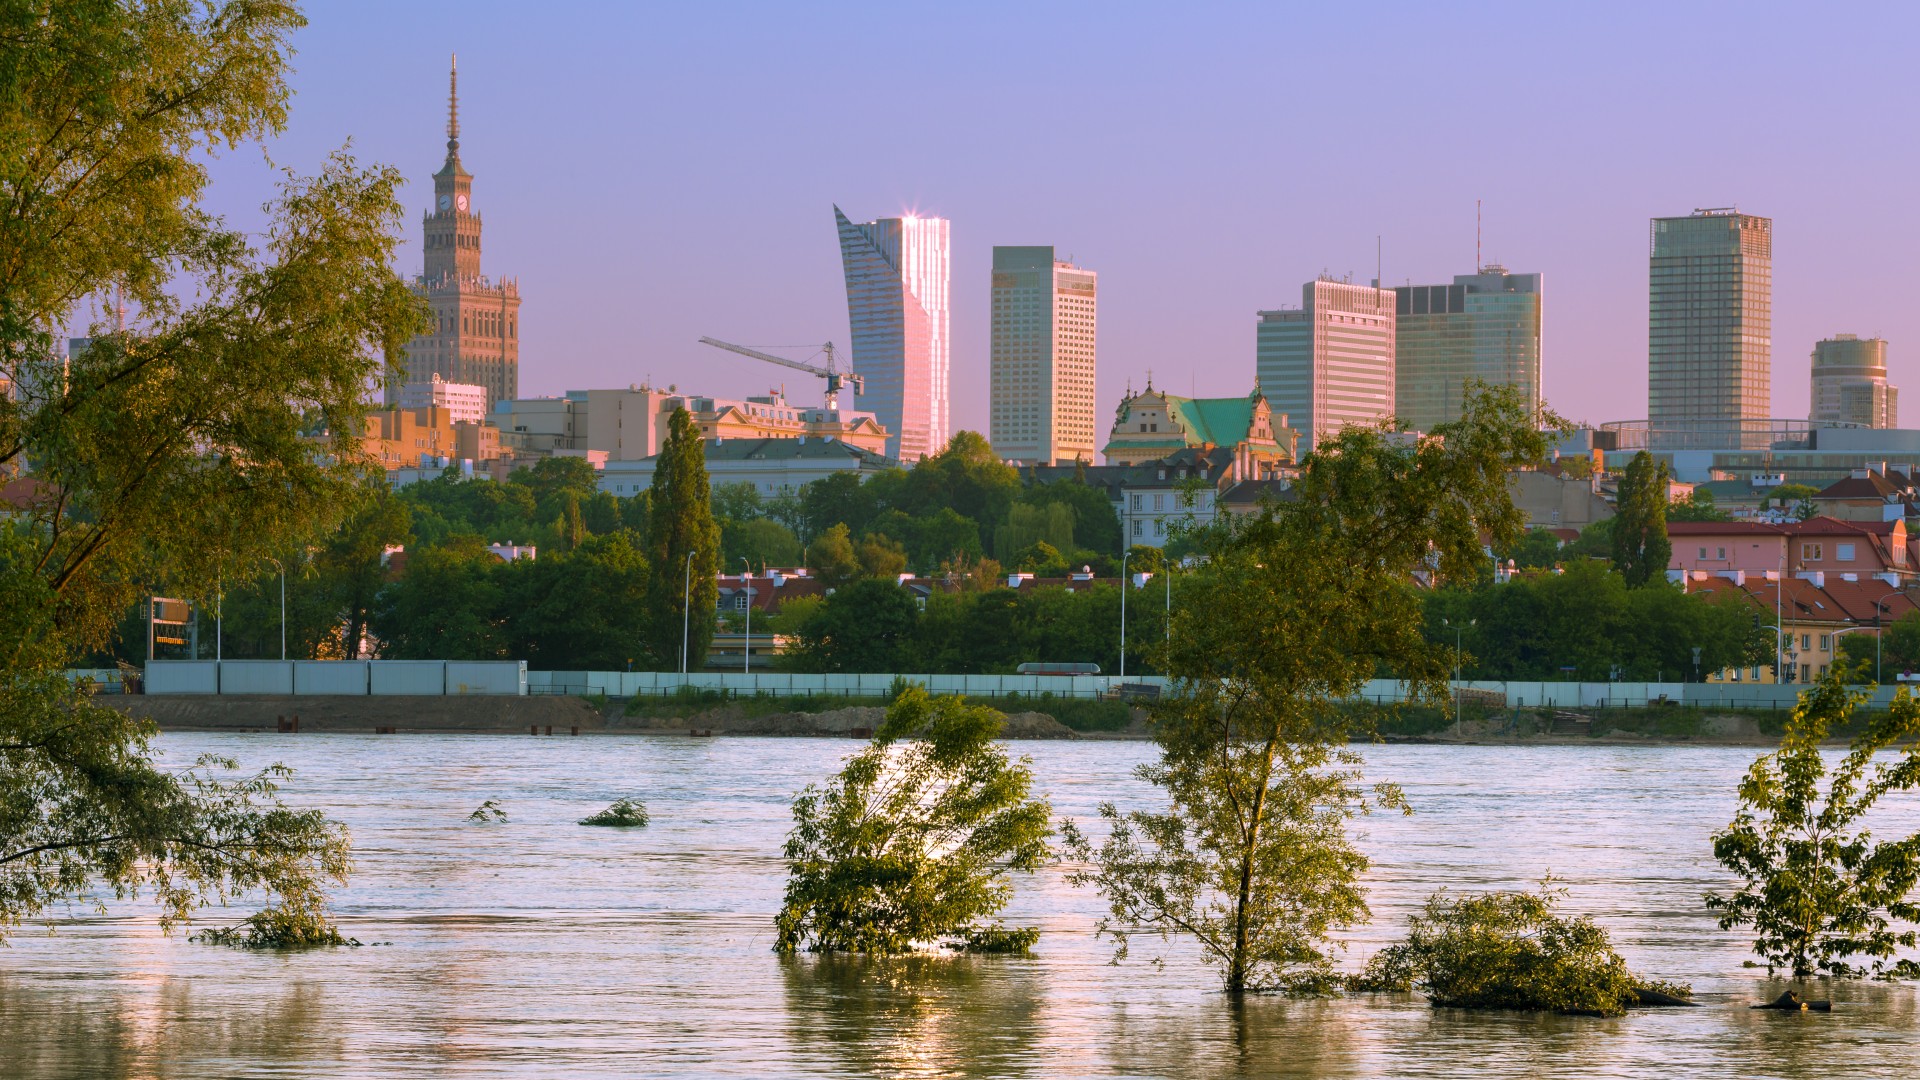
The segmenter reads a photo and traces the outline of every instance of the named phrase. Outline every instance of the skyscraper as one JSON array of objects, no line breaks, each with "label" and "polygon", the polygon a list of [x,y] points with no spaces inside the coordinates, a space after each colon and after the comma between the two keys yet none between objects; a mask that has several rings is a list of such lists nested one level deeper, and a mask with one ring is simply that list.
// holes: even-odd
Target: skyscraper
[{"label": "skyscraper", "polygon": [[1510,274],[1502,267],[1490,264],[1474,275],[1456,275],[1451,285],[1397,287],[1395,406],[1397,416],[1415,430],[1425,431],[1459,418],[1463,389],[1468,379],[1516,387],[1533,407],[1539,404],[1542,308],[1541,274]]},{"label": "skyscraper", "polygon": [[[481,218],[471,204],[472,177],[458,158],[457,66],[451,71],[447,151],[442,169],[434,175],[435,202],[424,218],[424,271],[413,288],[429,302],[433,326],[407,346],[404,382],[429,383],[435,375],[447,382],[480,385],[486,389],[489,405],[518,397],[518,314],[520,298],[515,279],[490,280],[481,273]],[[387,404],[398,403],[398,385],[388,387]]]},{"label": "skyscraper", "polygon": [[1393,290],[1353,284],[1324,277],[1304,284],[1301,308],[1260,311],[1257,329],[1257,386],[1275,414],[1286,414],[1288,426],[1301,432],[1302,453],[1349,424],[1373,424],[1395,412],[1396,297]]},{"label": "skyscraper", "polygon": [[1842,334],[1817,342],[1812,353],[1810,408],[1810,421],[1860,424],[1875,428],[1897,428],[1897,388],[1887,382],[1886,341],[1878,338],[1861,339],[1851,334]]},{"label": "skyscraper", "polygon": [[1730,432],[1741,421],[1763,420],[1770,415],[1771,220],[1726,209],[1708,209],[1685,217],[1652,219],[1650,231],[1649,420],[1654,425],[1701,421],[1724,421]]},{"label": "skyscraper", "polygon": [[993,248],[991,319],[991,398],[990,441],[999,459],[1041,465],[1094,460],[1097,274],[1056,258],[1054,247],[997,246]]},{"label": "skyscraper", "polygon": [[874,412],[890,434],[888,455],[910,462],[940,451],[948,440],[949,394],[949,223],[946,219],[911,216],[854,224],[834,206],[847,288],[852,341],[852,368],[866,379],[861,406]]}]

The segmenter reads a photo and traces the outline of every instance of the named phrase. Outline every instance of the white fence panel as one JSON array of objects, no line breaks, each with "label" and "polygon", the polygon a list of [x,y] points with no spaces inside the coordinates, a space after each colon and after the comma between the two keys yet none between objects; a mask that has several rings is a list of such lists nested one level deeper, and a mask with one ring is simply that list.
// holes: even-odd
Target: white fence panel
[{"label": "white fence panel", "polygon": [[465,662],[448,661],[446,671],[446,694],[454,695],[524,696],[528,685],[525,661]]},{"label": "white fence panel", "polygon": [[216,694],[218,690],[218,665],[216,661],[149,661],[145,668],[145,692],[149,694]]},{"label": "white fence panel", "polygon": [[273,660],[242,660],[238,661],[224,661],[219,664],[219,692],[223,694],[244,694],[291,695],[293,691],[293,662]]},{"label": "white fence panel", "polygon": [[445,661],[398,660],[370,661],[369,683],[372,694],[378,696],[443,696],[446,690],[446,665]]},{"label": "white fence panel", "polygon": [[297,695],[323,695],[366,696],[370,691],[369,661],[295,661],[293,672],[293,693]]}]

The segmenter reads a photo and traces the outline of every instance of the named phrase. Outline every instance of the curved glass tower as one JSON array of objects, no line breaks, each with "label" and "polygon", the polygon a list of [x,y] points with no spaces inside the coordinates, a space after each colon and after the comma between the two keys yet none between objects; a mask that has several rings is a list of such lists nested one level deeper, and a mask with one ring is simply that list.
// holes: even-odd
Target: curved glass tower
[{"label": "curved glass tower", "polygon": [[856,225],[834,206],[848,295],[853,370],[864,377],[866,387],[857,407],[874,412],[889,433],[888,455],[909,463],[939,451],[948,441],[949,389],[949,221],[937,217],[886,218]]}]

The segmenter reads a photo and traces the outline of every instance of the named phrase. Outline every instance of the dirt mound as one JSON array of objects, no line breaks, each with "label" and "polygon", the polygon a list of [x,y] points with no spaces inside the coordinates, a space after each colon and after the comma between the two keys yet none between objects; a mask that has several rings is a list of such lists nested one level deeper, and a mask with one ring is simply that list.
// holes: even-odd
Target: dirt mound
[{"label": "dirt mound", "polygon": [[1007,715],[1003,736],[1012,739],[1070,739],[1076,737],[1076,733],[1050,715],[1039,712],[1024,712]]}]

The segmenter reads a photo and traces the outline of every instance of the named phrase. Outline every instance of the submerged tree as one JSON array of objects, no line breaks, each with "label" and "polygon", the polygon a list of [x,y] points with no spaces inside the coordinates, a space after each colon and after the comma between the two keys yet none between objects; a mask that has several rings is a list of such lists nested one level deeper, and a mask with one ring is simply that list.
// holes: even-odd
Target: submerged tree
[{"label": "submerged tree", "polygon": [[[897,694],[872,742],[825,788],[810,786],[794,802],[795,826],[784,848],[790,871],[783,907],[777,919],[777,951],[898,952],[954,934],[988,944],[1008,938],[978,923],[995,915],[1011,897],[1010,871],[1035,871],[1048,857],[1050,805],[1030,796],[1031,774],[1027,760],[1012,761],[994,741],[1004,723],[1001,714],[951,697],[933,698],[916,685]],[[1018,934],[1022,949],[1032,938]]]},{"label": "submerged tree", "polygon": [[1339,705],[1384,667],[1409,681],[1418,697],[1442,701],[1452,649],[1422,639],[1417,572],[1469,579],[1480,565],[1483,532],[1501,549],[1517,540],[1524,524],[1507,495],[1507,471],[1545,456],[1540,419],[1511,389],[1480,389],[1468,395],[1464,419],[1411,446],[1381,430],[1348,428],[1307,459],[1292,500],[1270,505],[1250,520],[1201,531],[1207,562],[1189,576],[1164,657],[1177,689],[1152,715],[1161,758],[1138,772],[1168,797],[1165,810],[1122,812],[1110,803],[1099,809],[1109,834],[1101,846],[1069,827],[1068,849],[1090,866],[1072,875],[1077,883],[1099,887],[1111,904],[1102,928],[1125,946],[1134,932],[1190,935],[1221,968],[1228,992],[1262,989],[1308,992],[1331,988],[1333,977],[1331,932],[1366,915],[1360,877],[1368,862],[1346,835],[1345,822],[1375,806],[1405,807],[1397,788],[1363,786],[1357,757],[1345,747],[1357,721]]},{"label": "submerged tree", "polygon": [[[318,175],[283,179],[258,239],[233,228],[202,207],[208,151],[277,135],[286,121],[288,37],[305,22],[293,5],[272,0],[63,3],[32,0],[0,6],[0,344],[0,471],[26,470],[28,492],[0,526],[0,892],[0,922],[10,925],[100,883],[118,895],[147,890],[159,898],[164,925],[239,890],[262,888],[280,898],[265,916],[281,941],[327,935],[282,932],[320,917],[325,885],[346,873],[345,835],[319,815],[280,807],[272,792],[277,770],[226,783],[212,759],[183,775],[153,762],[148,727],[95,705],[56,673],[75,656],[104,647],[128,611],[154,591],[203,600],[262,575],[268,562],[325,537],[355,508],[364,472],[360,444],[366,387],[424,323],[421,302],[391,268],[400,216],[398,172],[335,155]],[[83,303],[119,291],[129,306],[128,322],[90,326],[86,346],[58,357],[54,335],[83,321]]]},{"label": "submerged tree", "polygon": [[1681,1004],[1691,995],[1688,987],[1650,982],[1633,974],[1611,945],[1606,931],[1585,917],[1562,917],[1553,911],[1562,894],[1547,881],[1538,892],[1499,892],[1453,898],[1439,892],[1429,897],[1421,911],[1410,918],[1407,940],[1374,954],[1362,975],[1348,979],[1349,988],[1363,992],[1422,991],[1437,1006],[1485,1009],[1544,1010],[1581,1014],[1616,1015],[1647,997]]},{"label": "submerged tree", "polygon": [[[1715,857],[1744,882],[1733,895],[1707,894],[1707,906],[1719,910],[1722,929],[1751,925],[1757,934],[1753,948],[1771,971],[1781,967],[1797,978],[1816,975],[1920,978],[1920,966],[1910,959],[1893,960],[1896,951],[1920,945],[1920,905],[1913,896],[1920,879],[1920,835],[1877,841],[1861,823],[1882,796],[1920,788],[1920,709],[1920,702],[1902,690],[1886,713],[1871,714],[1839,764],[1830,770],[1819,745],[1834,726],[1845,724],[1865,696],[1848,691],[1836,672],[1805,693],[1789,721],[1780,749],[1755,761],[1739,788],[1740,808],[1732,822],[1712,838]],[[1872,964],[1854,964],[1854,957],[1871,957]],[[1908,744],[1884,759],[1879,755]]]}]

